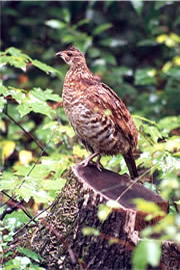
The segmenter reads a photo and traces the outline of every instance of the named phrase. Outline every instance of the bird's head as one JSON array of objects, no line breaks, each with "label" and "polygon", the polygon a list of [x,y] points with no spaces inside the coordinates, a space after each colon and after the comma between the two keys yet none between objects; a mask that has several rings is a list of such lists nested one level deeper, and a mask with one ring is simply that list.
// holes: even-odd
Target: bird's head
[{"label": "bird's head", "polygon": [[76,48],[72,46],[72,47],[69,48],[63,51],[61,51],[57,53],[56,52],[56,56],[60,56],[67,64],[71,66],[71,65],[75,64],[74,65],[84,62],[85,64],[85,59],[83,53],[82,53]]}]

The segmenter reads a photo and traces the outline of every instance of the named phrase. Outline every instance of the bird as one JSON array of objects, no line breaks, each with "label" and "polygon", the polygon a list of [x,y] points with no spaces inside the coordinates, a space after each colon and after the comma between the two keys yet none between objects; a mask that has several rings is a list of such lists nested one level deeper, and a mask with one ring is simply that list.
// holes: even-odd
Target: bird
[{"label": "bird", "polygon": [[68,119],[79,139],[85,147],[92,154],[80,163],[85,167],[92,163],[95,157],[97,157],[95,164],[101,172],[103,167],[101,166],[100,160],[103,155],[111,156],[119,154],[122,154],[129,171],[130,177],[133,179],[139,176],[133,154],[136,148],[138,140],[138,135],[137,130],[131,115],[123,102],[120,98],[109,86],[102,82],[100,78],[92,73],[86,64],[86,60],[84,54],[80,50],[73,46],[72,46],[63,51],[59,51],[56,55],[62,58],[70,67],[65,76],[62,94],[64,109]]}]

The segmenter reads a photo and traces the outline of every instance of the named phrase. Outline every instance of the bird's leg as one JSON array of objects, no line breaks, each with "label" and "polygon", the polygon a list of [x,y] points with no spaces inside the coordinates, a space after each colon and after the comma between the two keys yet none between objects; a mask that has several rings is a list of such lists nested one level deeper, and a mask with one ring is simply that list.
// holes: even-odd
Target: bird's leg
[{"label": "bird's leg", "polygon": [[99,171],[102,171],[103,167],[101,163],[100,164],[101,155],[99,154],[97,159],[95,163]]},{"label": "bird's leg", "polygon": [[89,163],[97,156],[98,156],[97,161],[95,163],[97,167],[101,172],[102,170],[102,166],[100,162],[100,158],[101,158],[100,154],[97,152],[94,153],[87,158],[87,159],[84,160],[79,164],[85,167],[88,166]]}]

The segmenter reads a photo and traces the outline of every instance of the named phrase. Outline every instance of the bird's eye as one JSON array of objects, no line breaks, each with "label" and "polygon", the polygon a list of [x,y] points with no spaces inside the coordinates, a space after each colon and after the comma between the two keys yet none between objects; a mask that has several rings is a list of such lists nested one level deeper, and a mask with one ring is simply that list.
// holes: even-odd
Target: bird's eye
[{"label": "bird's eye", "polygon": [[69,52],[67,54],[69,57],[73,55],[71,54],[73,53]]}]

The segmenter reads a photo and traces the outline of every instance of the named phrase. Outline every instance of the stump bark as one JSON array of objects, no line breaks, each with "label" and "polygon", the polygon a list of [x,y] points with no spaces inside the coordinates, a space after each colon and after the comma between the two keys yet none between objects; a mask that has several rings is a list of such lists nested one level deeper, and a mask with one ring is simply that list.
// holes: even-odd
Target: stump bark
[{"label": "stump bark", "polygon": [[[101,173],[93,164],[86,167],[76,165],[71,171],[66,185],[55,201],[47,217],[40,222],[38,226],[30,235],[28,242],[28,247],[34,250],[44,258],[46,267],[51,270],[60,269],[69,269],[118,270],[128,270],[132,269],[131,260],[132,251],[140,240],[139,236],[139,232],[148,225],[156,224],[162,217],[158,217],[148,222],[143,220],[146,214],[138,211],[133,203],[132,199],[139,198],[154,202],[160,206],[162,210],[168,213],[168,202],[164,200],[158,195],[141,185],[130,180],[128,175],[120,175],[104,169]],[[178,255],[180,251],[180,246],[174,243],[168,242],[163,243],[163,252],[160,266],[152,269],[179,269]],[[110,200],[117,200],[122,208],[114,210],[104,222],[100,222],[97,216],[98,209],[98,205],[105,203]],[[99,236],[92,235],[84,236],[82,230],[86,226],[99,230]],[[173,249],[173,255],[170,254]]]}]

